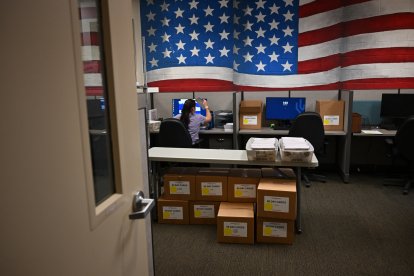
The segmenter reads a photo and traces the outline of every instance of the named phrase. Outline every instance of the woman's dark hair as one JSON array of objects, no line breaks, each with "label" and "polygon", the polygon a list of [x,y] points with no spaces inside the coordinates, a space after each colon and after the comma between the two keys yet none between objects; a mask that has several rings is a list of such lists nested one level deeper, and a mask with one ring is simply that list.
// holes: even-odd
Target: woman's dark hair
[{"label": "woman's dark hair", "polygon": [[191,113],[191,109],[197,105],[193,99],[189,99],[187,100],[186,100],[183,106],[181,113],[180,119],[184,124],[187,127],[187,129],[190,122],[190,118],[189,118]]}]

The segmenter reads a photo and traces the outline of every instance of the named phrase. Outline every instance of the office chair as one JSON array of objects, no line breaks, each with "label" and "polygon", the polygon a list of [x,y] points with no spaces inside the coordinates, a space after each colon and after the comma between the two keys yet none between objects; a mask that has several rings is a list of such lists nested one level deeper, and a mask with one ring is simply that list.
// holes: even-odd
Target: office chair
[{"label": "office chair", "polygon": [[162,121],[160,125],[159,136],[159,146],[162,147],[189,148],[193,147],[192,140],[190,134],[188,130],[185,126],[183,122],[178,119],[174,118],[167,118]]},{"label": "office chair", "polygon": [[408,194],[409,190],[414,179],[414,141],[413,143],[414,135],[414,116],[411,116],[404,121],[398,129],[395,136],[393,140],[387,138],[386,143],[390,145],[391,151],[392,163],[395,164],[396,159],[401,159],[407,164],[408,170],[408,175],[405,177],[403,186],[403,193],[404,195]]},{"label": "office chair", "polygon": [[[323,122],[319,113],[313,112],[303,112],[297,116],[289,130],[288,136],[293,137],[303,137],[311,143],[314,148],[314,152],[317,157],[325,153],[325,135]],[[310,187],[311,183],[310,181],[313,180],[313,181],[326,182],[326,178],[324,175],[312,174],[304,172],[303,177],[306,187]]]}]

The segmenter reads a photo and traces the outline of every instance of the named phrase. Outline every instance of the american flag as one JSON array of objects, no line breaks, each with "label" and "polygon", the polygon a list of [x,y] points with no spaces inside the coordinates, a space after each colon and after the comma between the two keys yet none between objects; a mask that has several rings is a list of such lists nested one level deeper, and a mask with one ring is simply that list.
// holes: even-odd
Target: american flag
[{"label": "american flag", "polygon": [[145,43],[145,62],[148,86],[159,86],[161,91],[198,91],[265,90],[353,89],[414,88],[414,2],[410,0],[328,0],[273,0],[241,1],[217,0],[204,1],[188,0],[148,0],[141,2],[141,25]]},{"label": "american flag", "polygon": [[84,74],[84,81],[86,93],[89,96],[103,96],[102,65],[100,48],[99,25],[97,17],[98,13],[96,3],[96,1],[90,0],[81,0],[79,3],[79,14],[81,22],[81,30],[82,55]]}]

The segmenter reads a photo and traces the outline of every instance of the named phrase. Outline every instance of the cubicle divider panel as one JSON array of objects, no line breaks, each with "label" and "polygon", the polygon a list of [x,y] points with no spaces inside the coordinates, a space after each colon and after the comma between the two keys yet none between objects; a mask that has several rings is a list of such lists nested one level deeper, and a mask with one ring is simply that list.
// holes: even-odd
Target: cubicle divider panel
[{"label": "cubicle divider panel", "polygon": [[341,90],[338,99],[345,101],[344,122],[344,127],[345,135],[339,137],[338,145],[337,150],[338,155],[337,157],[337,161],[340,171],[342,177],[344,182],[347,183],[349,182],[350,156],[351,149],[352,129],[352,111],[353,95],[353,91],[345,90]]},{"label": "cubicle divider panel", "polygon": [[238,137],[240,125],[239,116],[238,117],[240,107],[240,103],[242,99],[242,93],[240,92],[234,92],[233,95],[233,147],[234,149],[238,149],[240,148],[239,137]]}]

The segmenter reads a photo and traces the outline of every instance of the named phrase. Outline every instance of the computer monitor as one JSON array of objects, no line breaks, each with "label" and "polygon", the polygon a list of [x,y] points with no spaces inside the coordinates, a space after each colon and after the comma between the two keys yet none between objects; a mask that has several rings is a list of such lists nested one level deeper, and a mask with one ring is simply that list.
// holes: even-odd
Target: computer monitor
[{"label": "computer monitor", "polygon": [[[179,114],[181,114],[181,112],[185,102],[188,99],[173,99],[172,102],[172,116],[174,117]],[[201,115],[206,116],[206,110],[201,108],[201,107],[196,101],[196,113]]]},{"label": "computer monitor", "polygon": [[106,127],[105,114],[105,101],[104,97],[99,99],[88,99],[87,102],[88,119],[89,125],[89,129],[105,129]]},{"label": "computer monitor", "polygon": [[403,119],[412,115],[414,115],[414,94],[382,94],[381,106],[380,113],[381,118],[390,118]]},{"label": "computer monitor", "polygon": [[306,98],[302,97],[266,97],[265,116],[266,120],[282,120],[289,121],[295,119],[297,116],[305,111]]}]

